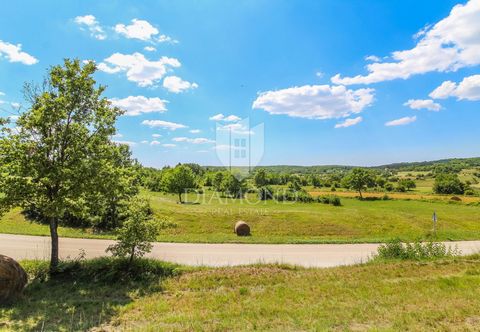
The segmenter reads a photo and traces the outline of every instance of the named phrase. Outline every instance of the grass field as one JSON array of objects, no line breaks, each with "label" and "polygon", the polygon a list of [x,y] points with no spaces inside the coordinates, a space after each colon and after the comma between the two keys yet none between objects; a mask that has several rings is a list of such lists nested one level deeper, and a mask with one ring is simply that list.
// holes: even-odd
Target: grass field
[{"label": "grass field", "polygon": [[363,265],[323,269],[307,269],[284,266],[255,266],[228,268],[183,270],[178,276],[172,275],[147,284],[132,282],[104,283],[93,280],[60,279],[34,282],[27,287],[24,299],[13,305],[0,308],[0,330],[48,330],[70,331],[101,327],[95,330],[110,331],[119,329],[141,331],[186,331],[262,330],[283,331],[314,330],[350,330],[354,331],[375,330],[476,330],[480,324],[480,267],[480,255],[468,257],[414,262],[374,262]]},{"label": "grass field", "polygon": [[[248,201],[220,198],[209,193],[199,200],[200,204],[177,204],[175,196],[149,192],[142,192],[150,201],[155,214],[161,216],[169,216],[177,224],[176,228],[166,230],[158,237],[158,241],[190,242],[295,243],[354,242],[382,242],[398,236],[406,241],[430,237],[432,228],[431,216],[435,210],[438,216],[437,240],[467,240],[480,239],[480,206],[473,206],[465,204],[445,201],[395,200],[360,201],[352,198],[342,198],[342,206],[338,207],[317,203],[288,203],[282,204],[274,201],[260,202],[255,199],[253,194],[248,197]],[[48,226],[24,221],[18,210],[14,210],[4,216],[0,223],[0,233],[9,233],[41,235],[49,235]],[[95,234],[88,230],[65,228],[59,230],[60,236],[71,237],[112,238],[114,234]],[[246,220],[252,226],[252,237],[237,237],[233,232],[233,226],[236,220]],[[187,197],[192,203],[193,195]]]}]

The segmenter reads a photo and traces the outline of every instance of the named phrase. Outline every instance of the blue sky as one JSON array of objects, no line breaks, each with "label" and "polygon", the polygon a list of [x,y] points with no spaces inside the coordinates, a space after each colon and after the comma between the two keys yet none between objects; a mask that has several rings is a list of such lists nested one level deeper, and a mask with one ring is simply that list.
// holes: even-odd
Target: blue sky
[{"label": "blue sky", "polygon": [[95,61],[98,65],[97,82],[108,86],[106,96],[129,113],[119,120],[117,141],[129,143],[136,158],[145,165],[158,167],[179,162],[195,162],[205,165],[217,165],[216,126],[235,129],[241,119],[249,117],[251,125],[264,124],[264,153],[261,164],[315,165],[322,164],[374,165],[405,161],[416,161],[455,157],[480,156],[479,136],[480,108],[480,1],[308,1],[257,0],[249,1],[13,1],[3,3],[0,30],[0,108],[11,112],[23,101],[21,91],[24,81],[40,82],[49,66],[60,63],[66,57]]}]

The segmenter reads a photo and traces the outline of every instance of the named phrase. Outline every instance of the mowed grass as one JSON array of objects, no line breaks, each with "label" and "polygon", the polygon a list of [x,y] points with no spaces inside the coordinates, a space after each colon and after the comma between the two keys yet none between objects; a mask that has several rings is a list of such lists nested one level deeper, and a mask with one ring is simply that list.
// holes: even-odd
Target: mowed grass
[{"label": "mowed grass", "polygon": [[[226,199],[210,192],[199,198],[190,193],[187,197],[189,204],[177,204],[177,196],[143,191],[142,195],[149,199],[155,215],[170,217],[178,226],[161,232],[158,241],[177,242],[197,242],[226,243],[230,242],[251,243],[329,243],[382,242],[397,237],[407,241],[432,238],[432,215],[435,210],[438,217],[436,240],[469,240],[480,239],[480,206],[444,201],[394,200],[361,201],[353,198],[342,198],[342,206],[337,207],[318,203],[281,203],[274,201],[261,202],[257,200],[254,194],[247,195],[248,200]],[[0,233],[42,235],[49,235],[48,226],[25,221],[18,208],[4,216],[0,223]],[[62,237],[114,238],[114,233],[97,234],[88,229],[83,230],[65,227],[59,231]],[[252,235],[248,237],[237,237],[233,231],[234,222],[244,219],[251,227]]]},{"label": "mowed grass", "polygon": [[109,331],[233,331],[256,330],[266,331],[343,330],[361,331],[368,330],[422,331],[443,330],[476,330],[480,324],[480,255],[475,256],[416,262],[374,262],[363,265],[322,269],[307,269],[276,265],[184,270],[180,273],[148,284],[131,282],[105,283],[67,278],[42,282],[37,280],[27,287],[24,298],[12,305],[0,307],[0,330],[11,331],[19,330],[58,331],[82,330]]},{"label": "mowed grass", "polygon": [[[212,199],[205,201],[200,200],[202,204],[177,204],[173,196],[153,193],[148,193],[153,209],[156,214],[169,216],[177,223],[178,227],[164,231],[159,239],[163,241],[222,242],[268,243],[311,243],[334,242],[381,242],[396,237],[408,240],[431,237],[432,225],[431,216],[435,210],[438,216],[437,239],[442,240],[457,240],[480,239],[480,207],[456,203],[419,201],[412,200],[362,201],[355,199],[342,198],[342,206],[338,207],[317,203],[279,203],[274,201],[258,202],[250,197],[251,204],[240,200],[229,200],[228,202]],[[245,220],[252,227],[252,237],[237,237],[233,232],[233,225],[238,220]]]},{"label": "mowed grass", "polygon": [[408,262],[396,263],[377,263],[359,266],[324,269],[299,269],[277,266],[266,266],[229,268],[201,271],[185,274],[179,278],[166,280],[162,294],[153,294],[132,303],[123,308],[114,322],[119,328],[150,331],[161,330],[229,331],[252,330],[290,331],[311,330],[415,330],[420,331],[435,330],[471,330],[480,327],[480,287],[479,256],[472,258],[419,263]]}]

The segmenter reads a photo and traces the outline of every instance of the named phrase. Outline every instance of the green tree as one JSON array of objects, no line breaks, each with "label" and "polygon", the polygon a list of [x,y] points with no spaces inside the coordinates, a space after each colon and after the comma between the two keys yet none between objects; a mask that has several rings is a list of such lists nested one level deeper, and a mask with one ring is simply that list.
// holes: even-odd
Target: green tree
[{"label": "green tree", "polygon": [[213,182],[212,183],[215,190],[215,191],[219,191],[218,192],[222,190],[222,183],[225,176],[224,177],[224,173],[219,171],[220,172],[216,172],[213,178]]},{"label": "green tree", "polygon": [[227,173],[226,173],[222,182],[221,187],[221,191],[227,195],[230,195],[231,197],[238,198],[242,198],[246,190],[245,184],[244,181],[242,181],[238,179],[233,174]]},{"label": "green tree", "polygon": [[167,192],[172,193],[178,194],[179,202],[183,204],[182,195],[186,190],[196,188],[196,178],[193,172],[190,167],[183,165],[179,165],[174,168],[167,171],[163,178],[164,184],[164,188]]},{"label": "green tree", "polygon": [[344,177],[343,182],[344,187],[353,189],[359,192],[360,198],[363,198],[362,191],[366,190],[369,187],[373,187],[375,184],[375,178],[374,174],[370,171],[362,168],[354,168]]},{"label": "green tree", "polygon": [[433,188],[433,191],[438,194],[463,194],[465,190],[465,185],[460,180],[456,174],[445,173],[441,173],[436,176]]},{"label": "green tree", "polygon": [[106,251],[111,252],[114,257],[129,257],[130,265],[135,258],[140,257],[151,251],[152,245],[161,230],[174,225],[170,222],[165,220],[161,221],[153,218],[150,207],[147,201],[143,199],[133,198],[129,204],[126,218],[118,232],[117,243],[108,247]]},{"label": "green tree", "polygon": [[253,179],[256,187],[258,187],[258,188],[266,186],[268,183],[267,173],[265,169],[261,168],[256,171]]},{"label": "green tree", "polygon": [[82,66],[79,60],[66,60],[63,65],[53,66],[49,71],[43,90],[26,85],[25,94],[31,105],[17,120],[15,132],[2,125],[0,140],[0,185],[3,194],[0,198],[0,207],[4,210],[17,206],[25,208],[33,206],[49,224],[51,239],[51,254],[50,267],[52,272],[57,269],[59,257],[58,234],[57,227],[66,213],[81,216],[94,214],[97,208],[107,206],[106,201],[116,205],[116,199],[106,198],[104,194],[112,190],[123,198],[132,183],[123,178],[129,174],[132,164],[128,147],[115,144],[109,138],[115,134],[115,121],[122,111],[112,105],[102,94],[106,88],[97,86],[93,77],[96,67],[94,63],[90,62]]}]

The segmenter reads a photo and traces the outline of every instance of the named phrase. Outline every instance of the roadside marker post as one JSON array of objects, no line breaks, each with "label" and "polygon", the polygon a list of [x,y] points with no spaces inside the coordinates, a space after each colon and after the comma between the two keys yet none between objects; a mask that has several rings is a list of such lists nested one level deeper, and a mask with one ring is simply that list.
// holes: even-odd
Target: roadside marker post
[{"label": "roadside marker post", "polygon": [[432,216],[433,227],[433,231],[436,238],[436,232],[437,216],[435,210]]}]

